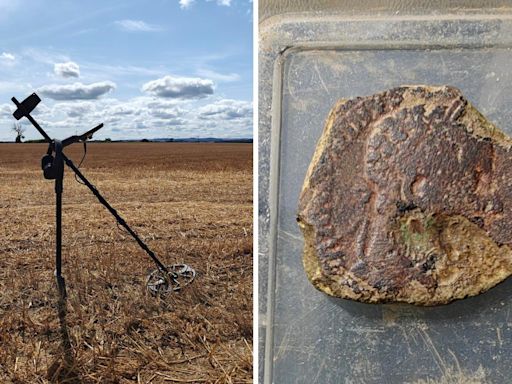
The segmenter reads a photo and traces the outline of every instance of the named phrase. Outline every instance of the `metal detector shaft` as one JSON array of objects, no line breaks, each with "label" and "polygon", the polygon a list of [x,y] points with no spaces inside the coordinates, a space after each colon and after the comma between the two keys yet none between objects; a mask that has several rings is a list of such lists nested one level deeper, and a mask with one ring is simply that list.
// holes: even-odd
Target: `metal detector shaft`
[{"label": "metal detector shaft", "polygon": [[62,147],[62,143],[59,139],[54,141],[55,153],[56,153],[55,160],[56,173],[55,182],[56,206],[56,276],[59,280],[61,276],[62,254],[62,204],[63,182],[64,172]]},{"label": "metal detector shaft", "polygon": [[139,245],[152,259],[157,265],[159,269],[168,273],[169,273],[168,269],[165,267],[155,255],[140,238],[128,225],[125,221],[109,203],[105,199],[94,186],[87,179],[79,170],[73,163],[73,162],[62,153],[63,159],[67,166],[71,168],[80,179],[91,191],[96,197],[102,205],[104,205],[107,209],[115,218],[119,224],[123,226],[136,241]]},{"label": "metal detector shaft", "polygon": [[62,274],[62,199],[63,187],[64,167],[62,155],[62,142],[59,140],[54,140],[55,160],[54,159],[55,167],[55,184],[56,206],[56,268],[55,273],[59,294],[62,299],[66,298],[66,289],[65,280]]},{"label": "metal detector shaft", "polygon": [[55,232],[56,238],[56,267],[55,274],[58,279],[62,274],[62,193],[57,191],[56,196],[56,234]]}]

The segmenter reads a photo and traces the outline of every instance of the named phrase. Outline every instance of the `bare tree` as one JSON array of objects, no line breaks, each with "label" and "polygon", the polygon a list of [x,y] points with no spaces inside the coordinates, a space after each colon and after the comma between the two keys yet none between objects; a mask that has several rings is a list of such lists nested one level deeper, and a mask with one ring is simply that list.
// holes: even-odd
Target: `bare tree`
[{"label": "bare tree", "polygon": [[21,143],[23,138],[24,138],[23,133],[25,132],[25,128],[19,123],[14,123],[12,129],[12,131],[16,133],[17,136],[16,137],[15,142],[17,143]]}]

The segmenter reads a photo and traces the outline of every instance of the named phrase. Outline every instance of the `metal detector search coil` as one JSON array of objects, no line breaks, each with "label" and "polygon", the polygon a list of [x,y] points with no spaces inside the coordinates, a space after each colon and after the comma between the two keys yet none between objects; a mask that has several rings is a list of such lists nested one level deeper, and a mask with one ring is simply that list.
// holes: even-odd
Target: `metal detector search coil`
[{"label": "metal detector search coil", "polygon": [[13,115],[18,121],[25,116],[44,138],[49,145],[46,155],[42,157],[41,166],[45,179],[55,180],[56,210],[56,266],[55,273],[59,294],[63,299],[66,295],[65,281],[61,272],[62,236],[62,203],[64,164],[70,168],[83,185],[87,186],[100,202],[114,217],[118,223],[133,237],[140,247],[144,250],[158,267],[148,275],[146,286],[149,292],[156,295],[178,291],[193,281],[196,274],[195,270],[186,264],[176,264],[165,266],[135,232],[80,171],[68,157],[64,154],[63,149],[74,143],[81,142],[85,143],[97,131],[104,126],[101,124],[81,135],[73,135],[63,140],[51,139],[30,114],[34,110],[41,100],[37,94],[34,93],[20,103],[15,97],[11,99],[17,107]]},{"label": "metal detector search coil", "polygon": [[167,266],[167,272],[159,269],[153,270],[147,277],[146,285],[149,292],[154,295],[165,295],[180,290],[191,283],[195,279],[196,271],[186,264],[175,264]]}]

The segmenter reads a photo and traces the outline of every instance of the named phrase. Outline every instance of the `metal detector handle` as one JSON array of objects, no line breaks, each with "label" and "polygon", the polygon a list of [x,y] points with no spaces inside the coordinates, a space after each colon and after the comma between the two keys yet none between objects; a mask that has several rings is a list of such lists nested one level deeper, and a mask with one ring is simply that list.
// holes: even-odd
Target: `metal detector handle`
[{"label": "metal detector handle", "polygon": [[65,147],[69,145],[80,141],[84,141],[92,137],[93,133],[94,133],[103,127],[103,123],[102,123],[97,126],[81,135],[74,135],[67,138],[62,141],[62,146]]}]

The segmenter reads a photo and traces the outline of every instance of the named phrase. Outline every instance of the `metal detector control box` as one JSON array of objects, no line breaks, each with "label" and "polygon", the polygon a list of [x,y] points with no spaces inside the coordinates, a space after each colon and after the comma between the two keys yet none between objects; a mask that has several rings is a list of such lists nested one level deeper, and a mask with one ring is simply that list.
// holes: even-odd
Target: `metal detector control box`
[{"label": "metal detector control box", "polygon": [[65,281],[62,275],[62,197],[63,189],[64,165],[69,167],[83,184],[89,188],[99,201],[115,218],[118,224],[122,226],[135,240],[142,249],[146,252],[158,268],[148,275],[146,285],[149,292],[156,295],[160,295],[179,290],[193,281],[196,273],[194,269],[185,264],[164,265],[135,232],[81,172],[77,166],[63,153],[64,148],[74,143],[81,142],[85,144],[87,140],[92,138],[93,134],[103,127],[103,123],[80,135],[74,135],[62,140],[52,139],[30,114],[37,106],[41,100],[37,94],[33,93],[20,103],[15,97],[11,99],[17,107],[13,115],[16,120],[26,117],[44,138],[49,145],[47,152],[42,158],[41,163],[44,179],[55,180],[56,210],[56,262],[55,274],[59,293],[62,298],[66,297]]}]

